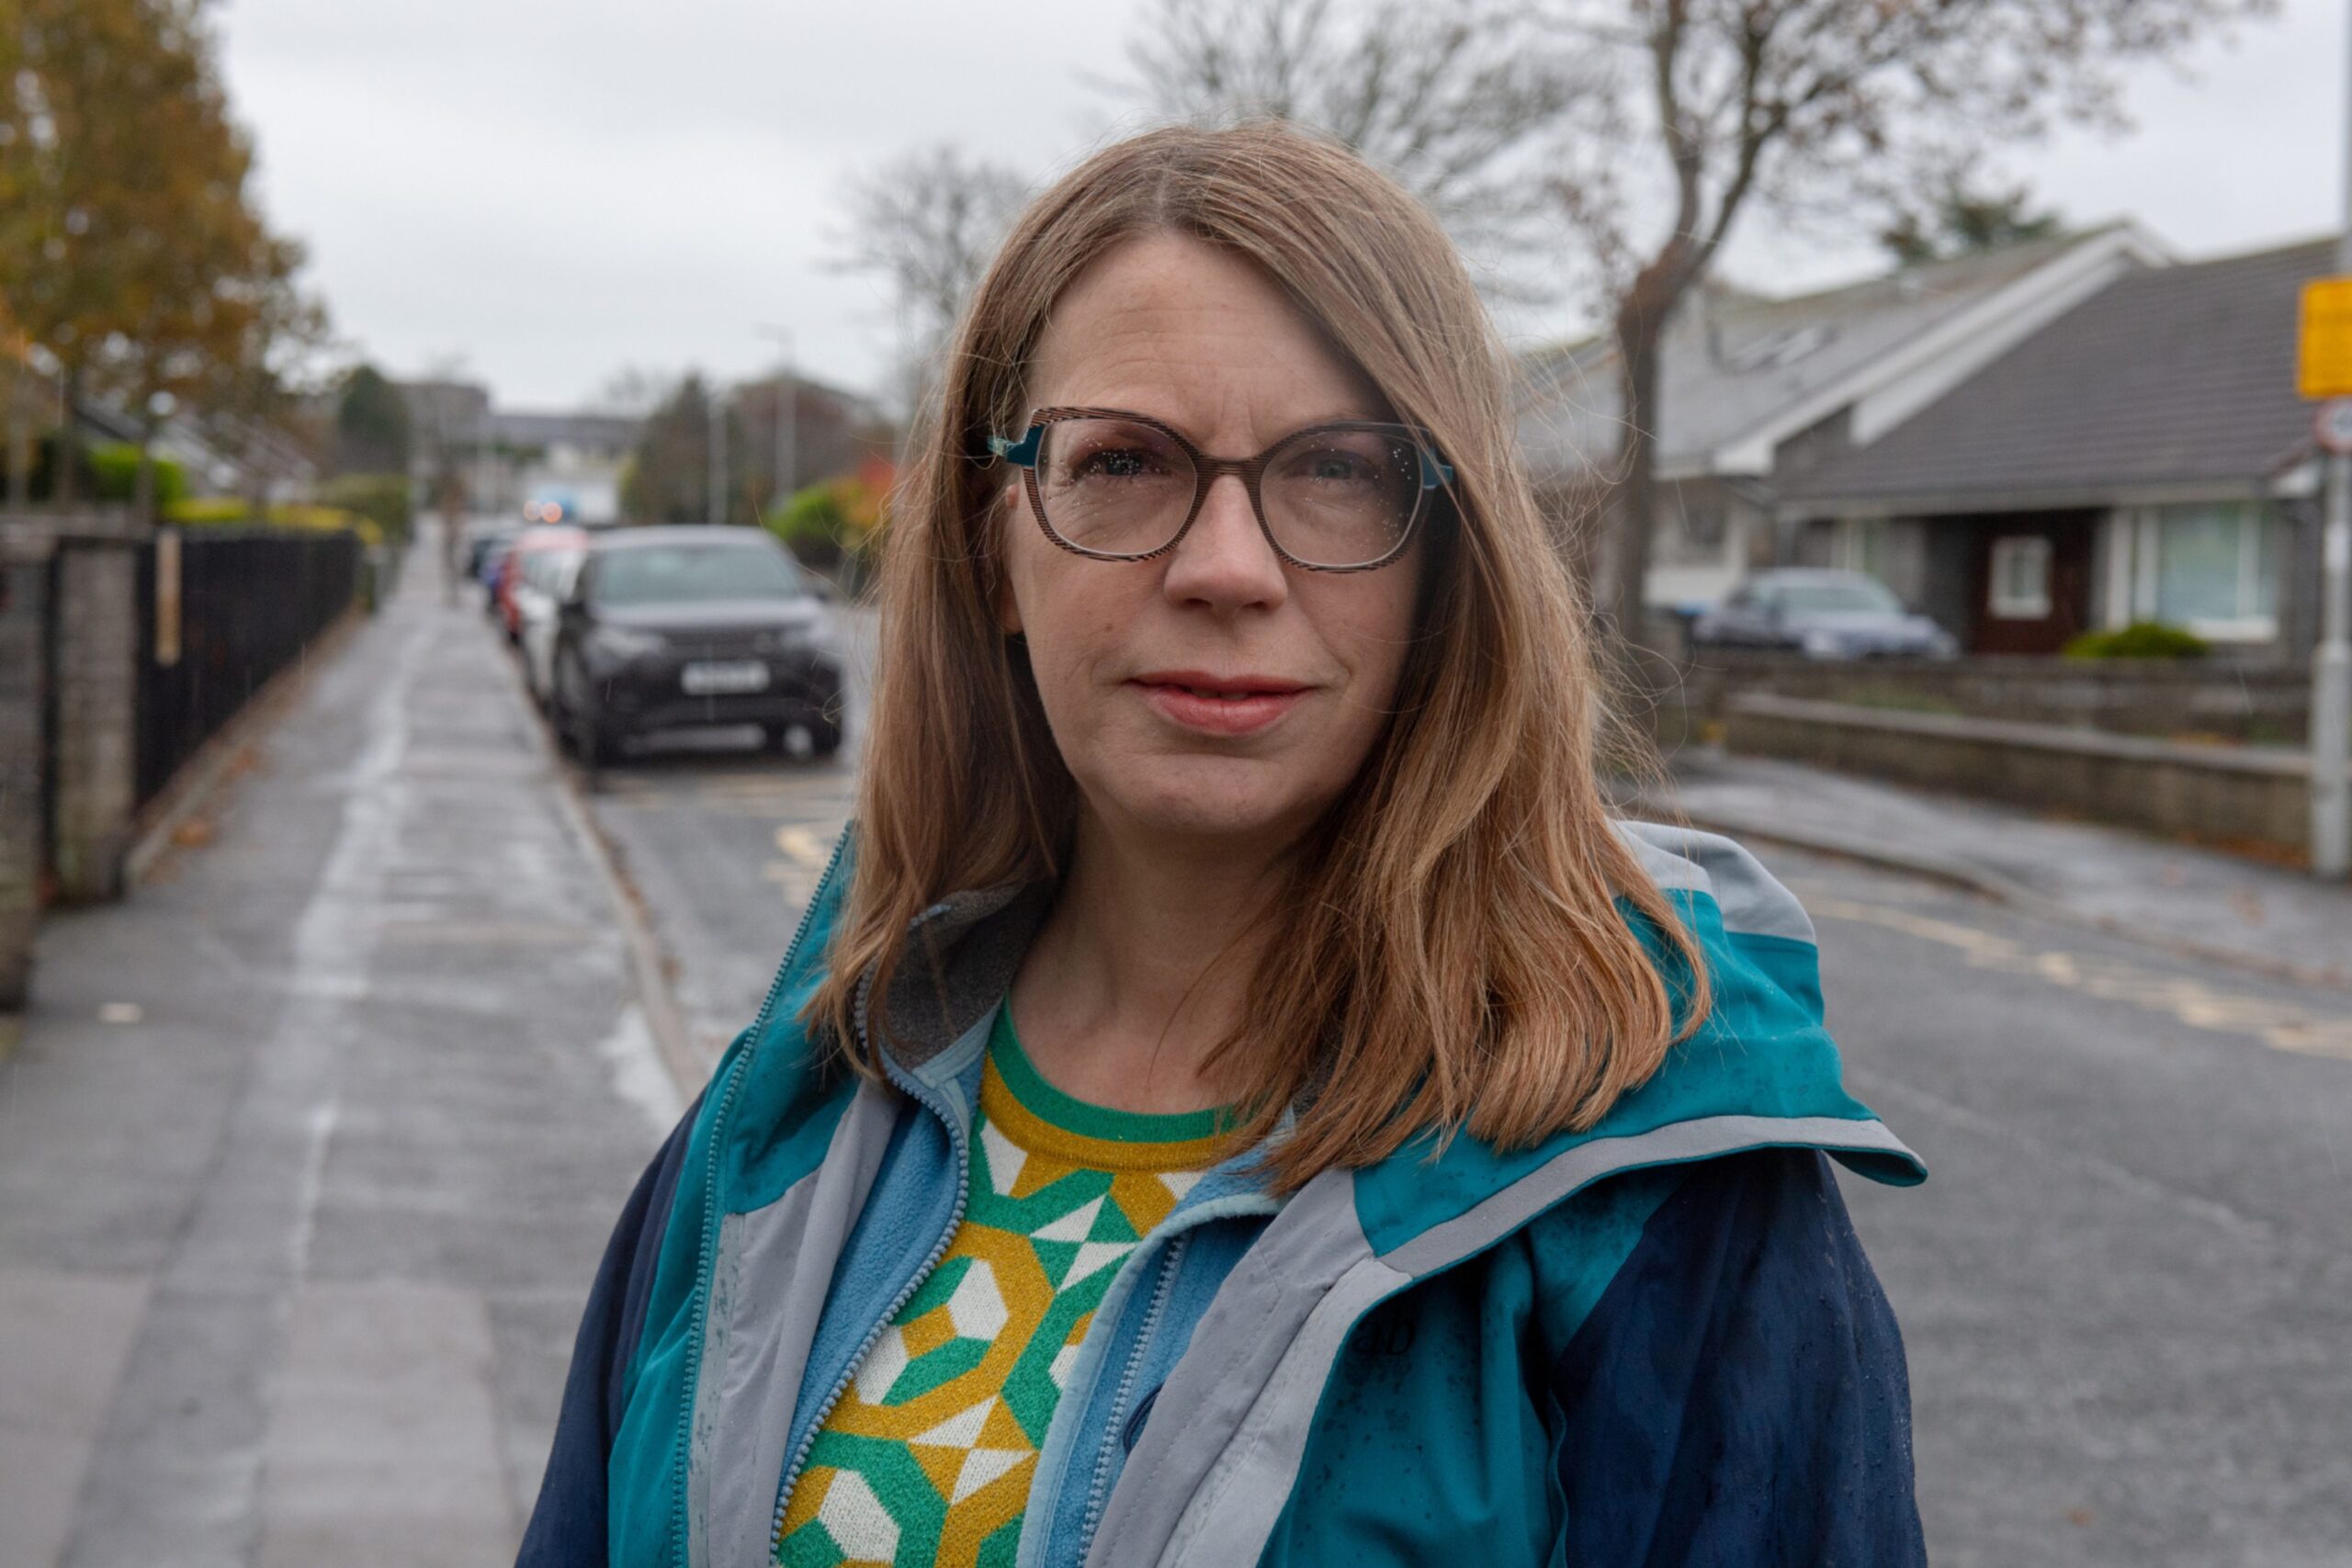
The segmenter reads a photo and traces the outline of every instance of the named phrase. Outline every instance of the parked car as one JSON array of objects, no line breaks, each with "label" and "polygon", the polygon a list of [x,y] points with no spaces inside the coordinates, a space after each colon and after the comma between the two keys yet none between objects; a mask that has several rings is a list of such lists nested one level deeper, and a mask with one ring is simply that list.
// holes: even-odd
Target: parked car
[{"label": "parked car", "polygon": [[1826,660],[1890,657],[1952,658],[1959,652],[1956,639],[1930,618],[1910,611],[1887,586],[1865,572],[1820,569],[1775,569],[1749,577],[1692,623],[1690,637],[1693,648],[1781,649]]},{"label": "parked car", "polygon": [[468,578],[488,588],[493,586],[505,552],[521,531],[521,526],[500,524],[483,526],[469,532],[467,547],[466,568]]},{"label": "parked car", "polygon": [[551,700],[554,648],[562,602],[570,596],[574,578],[585,553],[586,536],[582,533],[576,540],[518,552],[515,582],[511,595],[515,607],[527,689],[535,703],[545,709]]},{"label": "parked car", "polygon": [[763,530],[706,526],[623,528],[590,536],[571,594],[562,605],[553,652],[553,714],[562,739],[584,762],[599,761],[631,739],[662,728],[756,723],[779,748],[797,728],[818,756],[832,754],[842,740],[843,660],[840,635],[825,601],[784,547]]},{"label": "parked car", "polygon": [[536,552],[576,550],[585,543],[585,535],[577,528],[557,525],[527,527],[518,534],[504,556],[492,591],[493,607],[510,640],[520,648],[523,629],[523,610],[518,596],[524,591],[526,560]]}]

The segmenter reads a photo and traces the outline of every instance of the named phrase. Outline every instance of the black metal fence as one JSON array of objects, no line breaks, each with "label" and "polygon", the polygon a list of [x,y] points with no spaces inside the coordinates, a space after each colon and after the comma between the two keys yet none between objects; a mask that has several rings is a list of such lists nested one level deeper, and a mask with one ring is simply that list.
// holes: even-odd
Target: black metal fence
[{"label": "black metal fence", "polygon": [[160,792],[182,763],[239,711],[259,687],[294,660],[352,604],[359,582],[363,544],[352,534],[179,530],[177,658],[158,641],[157,545],[140,549],[141,641],[137,789],[141,805]]}]

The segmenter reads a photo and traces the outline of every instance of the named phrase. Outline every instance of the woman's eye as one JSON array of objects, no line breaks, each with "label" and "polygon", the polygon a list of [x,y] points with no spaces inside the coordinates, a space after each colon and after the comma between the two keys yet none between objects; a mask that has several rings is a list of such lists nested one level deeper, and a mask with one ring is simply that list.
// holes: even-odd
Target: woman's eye
[{"label": "woman's eye", "polygon": [[1304,473],[1312,480],[1332,483],[1362,483],[1372,479],[1374,465],[1360,455],[1340,450],[1324,450],[1308,454],[1303,466]]},{"label": "woman's eye", "polygon": [[1153,471],[1154,465],[1148,454],[1134,448],[1115,448],[1098,451],[1084,457],[1076,468],[1080,476],[1118,479],[1144,477]]}]

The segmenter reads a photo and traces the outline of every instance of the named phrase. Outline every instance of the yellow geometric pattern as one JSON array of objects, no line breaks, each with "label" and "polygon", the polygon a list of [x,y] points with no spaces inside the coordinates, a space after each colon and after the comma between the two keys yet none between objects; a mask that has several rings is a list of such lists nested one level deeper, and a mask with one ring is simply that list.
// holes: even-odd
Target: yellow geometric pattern
[{"label": "yellow geometric pattern", "polygon": [[1003,1008],[989,1046],[968,1160],[966,1216],[937,1267],[876,1340],[814,1440],[784,1516],[775,1557],[789,1568],[913,1563],[1011,1568],[1038,1450],[1091,1315],[1121,1263],[1218,1156],[1217,1112],[1155,1117],[1111,1111],[1062,1096],[1025,1060]]}]

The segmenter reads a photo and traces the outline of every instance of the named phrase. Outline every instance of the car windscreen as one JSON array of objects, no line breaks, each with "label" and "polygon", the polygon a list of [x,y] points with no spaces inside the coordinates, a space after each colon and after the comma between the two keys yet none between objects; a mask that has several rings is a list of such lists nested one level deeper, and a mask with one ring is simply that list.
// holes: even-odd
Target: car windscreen
[{"label": "car windscreen", "polygon": [[595,568],[589,593],[598,606],[624,607],[684,602],[800,597],[807,590],[792,563],[777,547],[758,544],[722,544],[640,546],[606,551]]},{"label": "car windscreen", "polygon": [[1788,583],[1779,589],[1780,603],[1786,611],[1801,614],[1874,612],[1894,615],[1903,614],[1903,605],[1888,589],[1867,582]]}]

